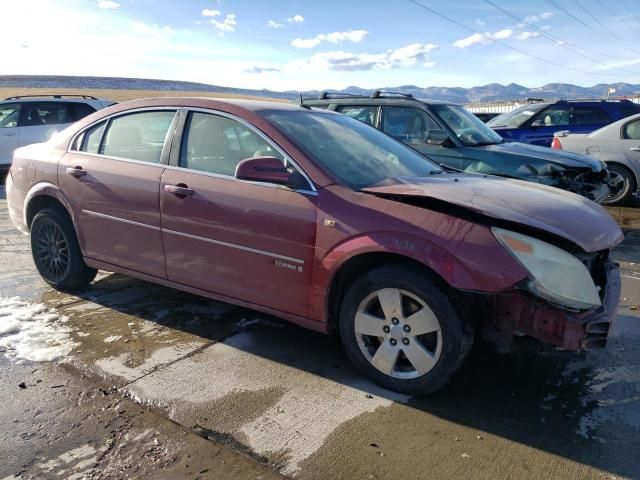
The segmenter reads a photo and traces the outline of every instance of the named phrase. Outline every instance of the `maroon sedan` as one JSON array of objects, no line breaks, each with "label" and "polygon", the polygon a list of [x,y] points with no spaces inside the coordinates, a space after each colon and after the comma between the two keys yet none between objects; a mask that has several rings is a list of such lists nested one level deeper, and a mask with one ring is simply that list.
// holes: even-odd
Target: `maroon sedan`
[{"label": "maroon sedan", "polygon": [[278,103],[187,98],[164,98],[123,103],[87,117],[48,142],[17,150],[7,182],[10,215],[17,228],[30,235],[35,265],[44,279],[56,289],[73,290],[86,287],[101,268],[270,313],[319,332],[339,331],[348,356],[362,373],[385,387],[408,393],[426,393],[441,387],[463,362],[475,338],[482,336],[507,351],[515,336],[530,336],[557,347],[574,351],[604,346],[620,296],[619,268],[610,260],[610,249],[623,239],[621,231],[611,217],[597,204],[562,190],[501,178],[445,171],[396,140],[356,120],[331,112]]}]

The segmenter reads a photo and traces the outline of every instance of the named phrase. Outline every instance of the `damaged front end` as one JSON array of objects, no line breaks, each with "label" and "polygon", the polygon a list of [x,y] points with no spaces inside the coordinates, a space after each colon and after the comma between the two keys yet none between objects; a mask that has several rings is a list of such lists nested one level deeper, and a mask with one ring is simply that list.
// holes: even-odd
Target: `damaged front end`
[{"label": "damaged front end", "polygon": [[590,271],[591,277],[598,288],[601,305],[587,309],[573,309],[546,301],[531,293],[524,284],[510,291],[497,294],[485,295],[478,299],[484,306],[484,316],[481,329],[482,336],[495,345],[499,351],[505,352],[510,350],[514,337],[529,336],[560,349],[571,351],[602,349],[606,346],[608,335],[615,318],[621,290],[621,279],[618,265],[609,259],[609,251],[592,254],[582,254],[583,261]]},{"label": "damaged front end", "polygon": [[600,171],[595,171],[589,168],[566,168],[558,164],[537,162],[533,163],[526,163],[518,166],[513,164],[507,172],[504,168],[498,169],[485,162],[475,162],[464,170],[468,173],[488,174],[512,178],[559,188],[585,197],[599,204],[605,201],[607,197],[618,192],[624,185],[623,179],[618,175],[609,173],[605,165]]}]

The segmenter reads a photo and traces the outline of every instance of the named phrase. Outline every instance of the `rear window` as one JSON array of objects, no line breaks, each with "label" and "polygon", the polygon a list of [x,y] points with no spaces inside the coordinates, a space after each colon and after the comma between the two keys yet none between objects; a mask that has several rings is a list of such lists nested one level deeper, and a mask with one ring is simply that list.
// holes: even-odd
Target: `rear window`
[{"label": "rear window", "polygon": [[167,133],[175,115],[175,111],[149,111],[129,114],[117,117],[111,120],[102,141],[100,153],[106,156],[110,156],[159,164]]},{"label": "rear window", "polygon": [[630,105],[622,105],[619,107],[619,111],[622,118],[633,115],[639,113],[640,113],[640,105],[638,104],[634,104]]},{"label": "rear window", "polygon": [[601,124],[607,124],[611,122],[611,119],[605,109],[599,106],[576,106],[571,109],[571,125],[578,125]]}]

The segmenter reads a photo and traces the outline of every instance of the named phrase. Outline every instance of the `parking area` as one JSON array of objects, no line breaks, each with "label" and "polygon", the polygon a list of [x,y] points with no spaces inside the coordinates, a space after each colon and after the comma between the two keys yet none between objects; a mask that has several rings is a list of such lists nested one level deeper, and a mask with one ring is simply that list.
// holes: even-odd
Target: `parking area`
[{"label": "parking area", "polygon": [[[626,229],[626,238],[615,254],[623,269],[623,293],[618,317],[607,350],[584,355],[534,351],[524,346],[507,355],[497,354],[479,342],[466,365],[443,390],[426,397],[407,397],[378,388],[353,371],[341,349],[339,339],[310,332],[265,315],[102,271],[91,288],[76,296],[54,292],[39,278],[30,258],[29,238],[18,233],[9,222],[4,190],[0,190],[0,289],[3,303],[11,296],[14,322],[39,320],[55,334],[58,360],[51,362],[32,362],[38,332],[26,336],[21,348],[0,347],[0,375],[4,388],[0,390],[0,478],[143,478],[180,473],[188,478],[276,478],[282,475],[302,479],[535,478],[604,479],[640,477],[640,315],[640,219],[633,208],[611,211]],[[47,309],[33,313],[33,304],[43,304]]]}]

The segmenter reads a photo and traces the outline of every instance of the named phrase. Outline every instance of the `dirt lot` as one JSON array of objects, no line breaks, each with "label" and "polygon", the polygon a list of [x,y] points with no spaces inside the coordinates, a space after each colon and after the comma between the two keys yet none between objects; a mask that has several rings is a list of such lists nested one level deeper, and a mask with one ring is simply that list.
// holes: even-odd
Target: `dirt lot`
[{"label": "dirt lot", "polygon": [[[0,298],[16,296],[22,318],[40,318],[60,344],[68,347],[59,361],[41,363],[12,357],[17,352],[6,348],[0,360],[0,479],[26,478],[274,478],[284,475],[302,479],[445,479],[548,478],[581,479],[640,478],[640,321],[637,310],[640,299],[640,237],[633,228],[616,254],[624,269],[623,300],[608,350],[584,356],[517,351],[509,355],[498,355],[479,343],[469,362],[444,390],[425,398],[410,398],[380,389],[356,375],[341,352],[337,339],[306,331],[264,315],[104,272],[91,287],[77,296],[55,293],[38,278],[30,258],[28,240],[10,226],[4,196],[0,189]],[[614,212],[631,227],[640,217],[634,210]],[[39,303],[44,305],[39,317],[30,308]]]},{"label": "dirt lot", "polygon": [[190,96],[207,97],[240,98],[277,101],[285,101],[280,99],[271,99],[263,97],[246,96],[231,94],[209,92],[193,91],[169,91],[147,90],[97,89],[66,89],[54,88],[50,89],[40,88],[0,88],[0,99],[18,95],[28,95],[57,94],[61,95],[68,94],[77,94],[79,93],[120,102],[136,99],[155,97],[171,97]]}]

